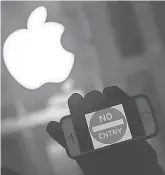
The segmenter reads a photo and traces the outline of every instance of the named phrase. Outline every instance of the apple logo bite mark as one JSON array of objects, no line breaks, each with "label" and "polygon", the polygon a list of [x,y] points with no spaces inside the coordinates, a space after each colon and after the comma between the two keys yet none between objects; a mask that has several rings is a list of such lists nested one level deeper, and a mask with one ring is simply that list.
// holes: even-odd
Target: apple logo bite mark
[{"label": "apple logo bite mark", "polygon": [[3,49],[3,55],[4,61],[8,70],[15,80],[19,83],[26,88],[31,89],[35,89],[41,86],[46,83],[58,83],[62,82],[67,79],[72,69],[74,62],[74,55],[63,48],[61,44],[61,37],[64,31],[64,26],[58,23],[54,22],[45,22],[47,17],[47,11],[45,7],[42,6],[35,9],[30,15],[27,22],[27,29],[21,29],[14,32],[9,35],[4,44]]}]

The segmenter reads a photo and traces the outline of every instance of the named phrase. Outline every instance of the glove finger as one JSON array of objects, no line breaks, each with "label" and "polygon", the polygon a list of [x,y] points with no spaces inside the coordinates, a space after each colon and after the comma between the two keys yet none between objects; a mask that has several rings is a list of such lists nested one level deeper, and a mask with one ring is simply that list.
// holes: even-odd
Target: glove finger
[{"label": "glove finger", "polygon": [[83,107],[83,98],[80,94],[76,93],[73,93],[68,100],[68,104],[70,111],[71,114],[76,114],[81,112]]},{"label": "glove finger", "polygon": [[84,116],[84,106],[83,101],[84,101],[83,97],[79,94],[77,93],[73,93],[75,94],[72,94],[70,98],[68,100],[68,104],[72,118],[72,121],[76,129],[77,128],[81,128],[81,127],[85,121]]},{"label": "glove finger", "polygon": [[93,91],[85,95],[84,100],[85,109],[85,113],[88,113],[93,112],[97,110],[100,110],[106,107],[107,107],[107,101],[105,97],[101,92],[97,91]]},{"label": "glove finger", "polygon": [[108,101],[111,106],[111,102],[113,105],[114,103],[118,103],[118,101],[125,101],[125,97],[126,98],[130,97],[122,90],[116,86],[114,86],[110,87],[104,88],[103,93],[108,100]]},{"label": "glove finger", "polygon": [[58,142],[61,146],[65,148],[65,142],[64,137],[61,126],[58,122],[52,121],[50,122],[49,122],[46,128],[46,130],[50,136],[52,138]]}]

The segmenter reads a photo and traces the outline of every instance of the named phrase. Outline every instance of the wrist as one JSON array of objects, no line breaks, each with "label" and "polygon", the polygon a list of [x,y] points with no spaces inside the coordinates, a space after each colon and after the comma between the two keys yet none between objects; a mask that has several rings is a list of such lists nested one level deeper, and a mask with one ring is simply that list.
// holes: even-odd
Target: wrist
[{"label": "wrist", "polygon": [[130,147],[130,149],[126,151],[121,150],[114,151],[113,148],[111,149],[106,150],[98,152],[91,153],[87,155],[79,157],[76,161],[82,170],[84,174],[85,175],[111,175],[109,174],[116,175],[120,175],[124,174],[129,175],[144,175],[148,174],[153,175],[162,175],[163,172],[157,161],[157,157],[156,153],[152,148],[147,142],[145,142],[141,144],[136,143],[136,148],[139,148],[137,149],[132,148],[134,147]]}]

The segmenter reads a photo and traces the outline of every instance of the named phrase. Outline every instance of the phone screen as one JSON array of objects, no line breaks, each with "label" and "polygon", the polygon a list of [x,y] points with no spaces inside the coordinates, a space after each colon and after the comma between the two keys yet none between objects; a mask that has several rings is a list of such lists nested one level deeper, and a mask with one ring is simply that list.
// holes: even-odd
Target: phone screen
[{"label": "phone screen", "polygon": [[89,131],[94,149],[96,149],[110,145],[132,139],[132,135],[130,129],[122,104],[119,104],[99,111],[90,113],[85,115]]},{"label": "phone screen", "polygon": [[[135,139],[142,138],[148,138],[152,136],[156,133],[156,125],[154,116],[153,111],[151,105],[148,100],[144,97],[137,97],[135,98],[134,98],[138,111],[140,115],[140,119],[143,126],[144,131],[139,134],[133,130],[129,119],[126,115],[126,113],[122,104],[115,105],[108,108],[104,109],[94,112],[86,114],[85,117],[86,122],[89,134],[93,147],[85,151],[82,151],[77,136],[76,131],[73,125],[71,116],[67,116],[63,118],[61,122],[67,146],[67,152],[69,156],[69,157],[74,158],[77,156],[88,153],[89,152],[118,143]],[[84,138],[83,140],[85,143],[85,140],[90,139],[88,138]],[[132,125],[135,126],[135,123]]]}]

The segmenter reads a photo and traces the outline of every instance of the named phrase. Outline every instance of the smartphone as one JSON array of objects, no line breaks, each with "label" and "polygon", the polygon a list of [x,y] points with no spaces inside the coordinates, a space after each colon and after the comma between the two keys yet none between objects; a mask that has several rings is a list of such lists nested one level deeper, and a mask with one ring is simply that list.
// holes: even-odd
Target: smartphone
[{"label": "smartphone", "polygon": [[[140,95],[132,97],[136,105],[139,115],[139,120],[134,120],[127,116],[127,112],[123,104],[117,104],[101,110],[92,112],[84,115],[85,119],[89,136],[90,137],[79,140],[78,135],[73,123],[71,115],[66,116],[60,121],[64,136],[66,144],[66,150],[69,157],[73,159],[77,157],[100,149],[104,149],[111,145],[118,144],[120,143],[137,139],[148,139],[153,137],[158,133],[158,129],[153,108],[147,96],[143,95]],[[84,151],[82,148],[82,142],[90,142],[92,146],[88,146]]]}]

